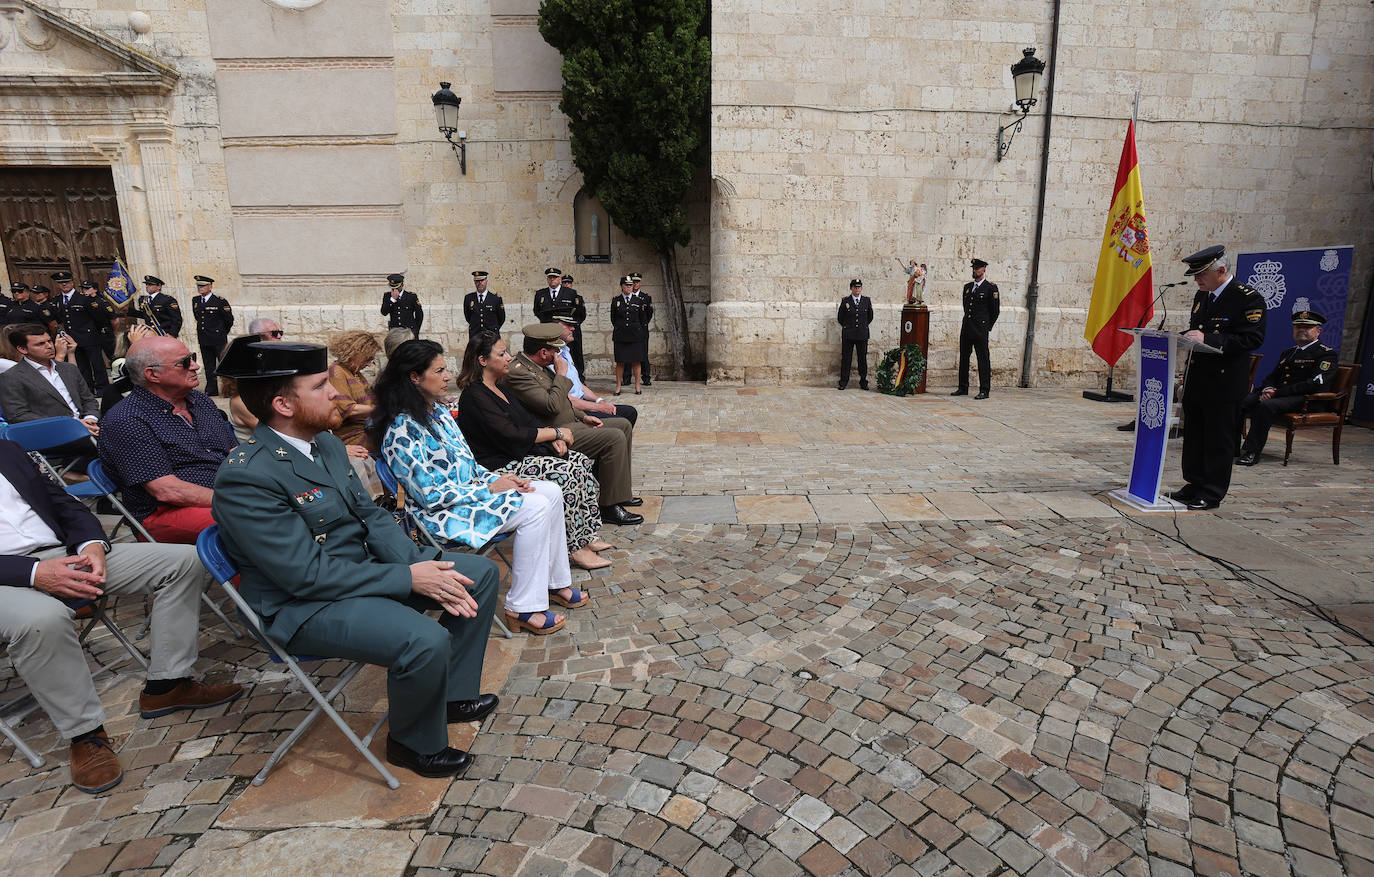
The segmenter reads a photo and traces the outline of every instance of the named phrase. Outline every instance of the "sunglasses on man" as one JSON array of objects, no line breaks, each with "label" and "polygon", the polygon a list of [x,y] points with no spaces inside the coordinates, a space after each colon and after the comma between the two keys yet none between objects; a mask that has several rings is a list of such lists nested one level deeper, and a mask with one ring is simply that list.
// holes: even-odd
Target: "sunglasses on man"
[{"label": "sunglasses on man", "polygon": [[184,370],[189,370],[192,363],[197,361],[197,353],[189,353],[188,355],[172,362],[168,367],[175,367]]}]

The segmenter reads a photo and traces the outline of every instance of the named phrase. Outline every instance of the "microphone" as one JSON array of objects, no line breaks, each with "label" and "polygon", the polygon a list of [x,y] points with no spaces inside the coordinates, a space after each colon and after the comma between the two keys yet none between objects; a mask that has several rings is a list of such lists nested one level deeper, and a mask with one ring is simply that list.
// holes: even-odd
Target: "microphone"
[{"label": "microphone", "polygon": [[1161,331],[1167,319],[1168,314],[1167,303],[1163,298],[1163,290],[1174,287],[1183,286],[1188,285],[1187,280],[1161,285],[1159,299],[1163,309],[1163,314],[1159,323],[1156,328],[1157,331]]}]

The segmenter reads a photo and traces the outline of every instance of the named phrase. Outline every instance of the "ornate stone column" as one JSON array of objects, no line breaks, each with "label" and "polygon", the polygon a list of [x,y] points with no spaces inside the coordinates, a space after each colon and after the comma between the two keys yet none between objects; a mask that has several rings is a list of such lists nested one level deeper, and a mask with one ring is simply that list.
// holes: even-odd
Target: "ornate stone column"
[{"label": "ornate stone column", "polygon": [[148,209],[153,235],[152,240],[157,269],[154,273],[165,281],[175,295],[187,297],[186,303],[194,293],[188,266],[177,194],[176,167],[173,149],[173,129],[164,121],[138,121],[129,126],[139,146]]},{"label": "ornate stone column", "polygon": [[147,205],[136,174],[127,140],[118,138],[91,138],[90,144],[110,165],[126,252],[130,272],[135,274],[134,281],[141,282],[142,273],[153,271],[155,264],[151,244],[151,229],[147,214]]}]

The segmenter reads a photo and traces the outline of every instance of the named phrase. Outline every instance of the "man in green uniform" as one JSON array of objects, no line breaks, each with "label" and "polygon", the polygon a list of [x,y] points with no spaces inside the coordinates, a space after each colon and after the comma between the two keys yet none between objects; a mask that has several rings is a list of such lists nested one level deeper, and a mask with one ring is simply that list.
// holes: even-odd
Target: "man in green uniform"
[{"label": "man in green uniform", "polygon": [[[479,721],[497,706],[497,696],[478,692],[499,581],[496,565],[485,558],[418,548],[389,515],[369,499],[351,466],[343,444],[328,431],[340,425],[335,392],[328,380],[326,347],[307,344],[256,342],[234,347],[222,363],[224,375],[239,379],[242,400],[261,422],[251,438],[229,454],[216,479],[212,506],[226,552],[239,565],[241,594],[262,618],[268,633],[293,652],[365,661],[388,668],[389,731],[387,761],[427,777],[453,776],[463,771],[472,760],[468,753],[449,747],[446,723]],[[437,621],[424,612],[442,609]]]}]

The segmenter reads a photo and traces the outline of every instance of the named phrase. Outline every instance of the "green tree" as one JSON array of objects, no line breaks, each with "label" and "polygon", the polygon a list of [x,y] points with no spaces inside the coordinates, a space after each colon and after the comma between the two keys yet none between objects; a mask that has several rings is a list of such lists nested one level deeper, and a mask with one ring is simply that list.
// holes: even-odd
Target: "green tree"
[{"label": "green tree", "polygon": [[544,40],[563,54],[561,108],[569,120],[572,153],[587,190],[595,194],[617,226],[627,234],[651,242],[659,257],[665,292],[664,308],[674,377],[681,378],[691,355],[675,249],[690,239],[684,203],[697,169],[706,165],[709,155],[710,65],[709,0],[541,0],[539,26]]}]

